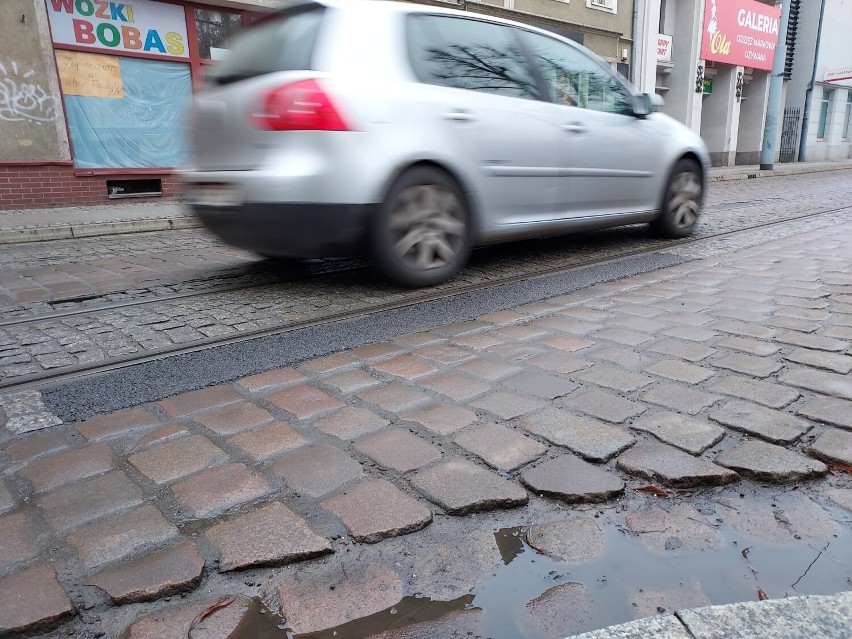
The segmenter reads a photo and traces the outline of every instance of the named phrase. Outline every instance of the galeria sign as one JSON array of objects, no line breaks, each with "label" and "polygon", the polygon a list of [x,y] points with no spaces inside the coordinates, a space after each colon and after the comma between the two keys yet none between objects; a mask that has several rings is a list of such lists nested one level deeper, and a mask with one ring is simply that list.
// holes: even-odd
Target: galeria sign
[{"label": "galeria sign", "polygon": [[751,0],[705,0],[705,9],[701,53],[702,59],[765,70],[771,70],[775,52],[779,39],[781,8]]},{"label": "galeria sign", "polygon": [[184,8],[178,5],[146,0],[117,1],[113,0],[46,0],[47,9],[54,43],[112,52],[130,52],[145,55],[188,58],[187,35]]}]

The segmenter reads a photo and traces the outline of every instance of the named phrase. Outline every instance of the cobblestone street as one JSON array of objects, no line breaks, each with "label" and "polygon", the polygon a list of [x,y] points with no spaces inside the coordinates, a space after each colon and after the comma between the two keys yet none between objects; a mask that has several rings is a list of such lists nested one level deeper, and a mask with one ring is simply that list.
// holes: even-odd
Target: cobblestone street
[{"label": "cobblestone street", "polygon": [[[329,355],[117,412],[14,437],[8,430],[0,455],[0,632],[51,633],[53,637],[186,637],[197,614],[212,609],[191,637],[260,637],[260,622],[301,634],[345,627],[339,636],[392,639],[454,636],[554,638],[685,607],[798,594],[831,594],[849,588],[852,566],[852,225],[847,211],[755,235],[745,248],[708,242],[691,261],[544,300]],[[850,173],[828,176],[799,176],[799,192],[743,203],[778,186],[775,178],[716,188],[703,231],[847,205]],[[69,268],[26,265],[12,252],[3,285],[9,318],[42,311],[46,299],[87,295],[96,284],[72,286]],[[487,590],[519,554],[546,567],[538,580],[494,601]],[[44,366],[33,349],[49,331],[36,325],[29,344],[12,327],[3,328],[4,366]],[[417,630],[394,628],[391,618],[417,598],[454,603],[448,615],[420,618]],[[555,258],[521,252],[516,262],[478,261],[456,286],[532,261]],[[341,280],[331,276],[295,284],[279,296],[296,298],[308,286],[323,300]],[[178,250],[166,252],[171,265],[183,254],[181,275],[167,268],[171,284],[211,266]],[[246,269],[237,253],[218,249],[208,257],[219,269]],[[614,253],[637,245],[635,230],[610,234]],[[34,302],[32,268],[56,284]],[[131,348],[141,345],[138,317],[126,317]],[[64,331],[115,320],[78,316]],[[120,285],[150,277],[131,267]],[[181,323],[150,336],[195,326],[189,315]],[[384,618],[384,627],[342,625]],[[372,285],[378,296],[404,294]],[[165,306],[150,312],[173,322]],[[366,287],[348,291],[352,299],[364,297]]]},{"label": "cobblestone street", "polygon": [[[30,377],[160,353],[263,330],[276,329],[397,304],[416,298],[417,292],[396,290],[376,280],[374,272],[353,260],[310,265],[305,271],[283,269],[236,250],[224,247],[200,230],[186,230],[4,246],[0,259],[0,385],[12,384]],[[852,170],[715,183],[697,236],[703,237],[847,206],[852,192]],[[482,249],[458,278],[429,292],[434,295],[447,295],[460,290],[539,273],[542,269],[571,266],[593,259],[613,258],[638,249],[666,248],[666,241],[651,238],[641,226],[563,238]],[[833,223],[830,218],[811,220],[816,225]]]}]

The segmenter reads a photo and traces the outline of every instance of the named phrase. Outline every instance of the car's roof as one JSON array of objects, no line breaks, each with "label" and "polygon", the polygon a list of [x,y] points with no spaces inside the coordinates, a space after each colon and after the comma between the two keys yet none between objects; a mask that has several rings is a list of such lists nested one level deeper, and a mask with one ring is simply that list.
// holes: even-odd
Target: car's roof
[{"label": "car's roof", "polygon": [[561,37],[555,33],[526,24],[490,15],[464,11],[453,7],[458,5],[447,3],[447,7],[392,0],[307,0],[296,4],[317,4],[337,9],[361,13],[368,11],[398,14],[410,14],[423,13],[447,15],[472,19],[479,19],[535,31],[551,36]]},{"label": "car's roof", "polygon": [[465,16],[470,14],[452,7],[457,5],[440,6],[420,4],[395,0],[309,0],[309,2],[346,10],[359,11],[366,9],[373,11],[382,11],[390,13],[419,13],[423,12],[438,13],[445,13]]},{"label": "car's roof", "polygon": [[[559,40],[582,51],[599,60],[599,56],[582,45],[557,33],[531,25],[494,16],[455,9],[449,2],[447,7],[392,0],[301,0],[287,7],[283,11],[300,6],[320,5],[335,9],[362,15],[369,13],[400,14],[418,14],[445,15],[470,19],[482,20],[538,33],[547,37]],[[601,64],[606,64],[601,60]]]}]

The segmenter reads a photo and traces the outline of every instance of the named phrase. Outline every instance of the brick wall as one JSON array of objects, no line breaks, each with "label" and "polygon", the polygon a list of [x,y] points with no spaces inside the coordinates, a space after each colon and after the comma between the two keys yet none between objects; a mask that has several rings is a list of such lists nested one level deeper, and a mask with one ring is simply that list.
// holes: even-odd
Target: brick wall
[{"label": "brick wall", "polygon": [[162,179],[163,198],[150,198],[159,201],[176,197],[178,193],[178,183],[171,173],[135,175],[120,174],[87,176],[75,174],[73,166],[53,165],[0,165],[0,211],[7,210],[100,204],[113,204],[145,201],[144,198],[120,199],[110,200],[107,196],[106,181],[118,179]]}]

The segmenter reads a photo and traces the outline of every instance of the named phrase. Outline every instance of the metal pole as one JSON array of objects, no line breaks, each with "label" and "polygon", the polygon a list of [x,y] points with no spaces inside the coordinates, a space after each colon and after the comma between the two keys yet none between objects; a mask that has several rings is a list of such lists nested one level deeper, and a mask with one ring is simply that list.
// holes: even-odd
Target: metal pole
[{"label": "metal pole", "polygon": [[775,149],[781,104],[781,98],[783,82],[783,75],[786,57],[786,38],[791,0],[782,0],[782,11],[780,24],[779,39],[774,55],[773,65],[771,71],[769,92],[760,160],[760,170],[773,170]]},{"label": "metal pole", "polygon": [[808,129],[808,122],[810,115],[811,96],[813,91],[816,76],[821,36],[825,5],[825,0],[821,0],[819,19],[816,40],[812,75],[806,91],[803,115],[803,121],[797,161],[804,162],[806,154],[806,144]]}]

